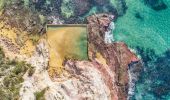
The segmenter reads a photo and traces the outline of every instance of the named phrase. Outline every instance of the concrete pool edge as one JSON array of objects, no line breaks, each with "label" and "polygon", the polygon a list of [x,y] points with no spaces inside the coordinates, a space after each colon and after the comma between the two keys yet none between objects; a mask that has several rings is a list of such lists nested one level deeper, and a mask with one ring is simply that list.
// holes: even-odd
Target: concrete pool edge
[{"label": "concrete pool edge", "polygon": [[[57,72],[57,75],[60,75],[62,73],[63,69],[63,61],[67,58],[69,58],[71,60],[75,60],[75,59],[79,61],[89,61],[89,51],[88,53],[89,48],[88,33],[88,29],[87,24],[60,24],[62,25],[56,24],[47,24],[46,27],[46,34],[45,34],[49,47],[50,51],[50,59],[51,59],[49,63],[49,70],[48,70],[50,74],[50,76],[55,76],[53,72]],[[67,54],[65,55],[61,52],[61,55],[60,52],[61,50],[55,49],[56,50],[54,54],[54,50],[50,49],[51,47],[53,48],[57,48],[52,44],[56,44],[58,40],[53,41],[53,43],[48,40],[49,38],[60,37],[60,35],[57,36],[57,33],[56,35],[51,33],[52,31],[56,31],[58,33],[57,31],[61,30],[65,30],[65,29],[71,33],[73,33],[72,35],[74,37],[78,39],[79,40],[76,35],[77,33],[81,35],[81,34],[85,36],[87,38],[84,38],[86,42],[84,42],[86,46],[85,47],[85,49],[83,50],[79,47],[77,48],[80,48],[80,49],[82,53],[79,55],[79,53],[77,53],[79,56],[75,55],[74,54],[76,52],[68,52],[71,54],[73,54],[73,55],[68,55],[67,57]],[[67,41],[75,41],[74,38],[66,38],[70,40]],[[72,29],[75,31],[72,31],[66,29],[70,29],[72,30]],[[54,57],[55,54],[56,56],[56,53],[58,57]],[[83,28],[83,34],[81,33],[82,31],[81,31]],[[75,35],[75,33],[73,32],[77,32],[76,33]],[[67,52],[68,53],[67,51],[66,49],[66,54]],[[50,33],[51,35],[51,36],[49,35]],[[79,42],[77,42],[78,44],[79,44]],[[80,30],[78,29],[82,29],[81,30]],[[84,45],[82,45],[83,46],[84,48]],[[80,41],[80,45],[81,43]],[[86,51],[84,52],[82,51]],[[62,32],[61,33],[62,35]],[[59,57],[61,58],[58,58]]]}]

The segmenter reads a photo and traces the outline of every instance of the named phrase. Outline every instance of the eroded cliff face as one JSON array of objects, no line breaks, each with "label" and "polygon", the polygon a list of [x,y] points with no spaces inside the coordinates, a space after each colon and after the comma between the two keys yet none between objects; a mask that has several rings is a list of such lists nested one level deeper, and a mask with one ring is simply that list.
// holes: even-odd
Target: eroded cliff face
[{"label": "eroded cliff face", "polygon": [[[94,15],[87,18],[88,22],[89,40],[89,55],[90,59],[94,65],[95,67],[99,67],[97,69],[101,71],[103,75],[102,75],[105,80],[105,84],[109,87],[110,91],[111,99],[114,100],[125,100],[127,97],[129,77],[128,76],[128,64],[130,64],[132,62],[138,62],[139,60],[136,56],[135,54],[130,51],[125,43],[121,42],[117,42],[109,44],[106,44],[104,41],[104,34],[107,29],[108,28],[110,23],[113,19],[113,17],[112,15],[100,14],[98,15]],[[106,63],[105,67],[101,62],[96,60],[96,53],[100,53],[103,58],[105,59]],[[140,66],[142,66],[141,63]]]}]

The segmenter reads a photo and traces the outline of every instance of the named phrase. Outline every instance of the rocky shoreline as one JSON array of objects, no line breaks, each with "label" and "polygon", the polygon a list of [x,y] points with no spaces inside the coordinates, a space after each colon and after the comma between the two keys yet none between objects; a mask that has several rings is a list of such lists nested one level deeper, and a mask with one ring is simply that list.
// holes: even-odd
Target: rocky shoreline
[{"label": "rocky shoreline", "polygon": [[[124,100],[127,98],[128,86],[129,79],[128,76],[128,64],[129,64],[135,61],[140,61],[136,56],[135,54],[131,52],[125,44],[121,42],[117,42],[110,44],[108,44],[104,43],[104,38],[103,36],[106,30],[106,27],[108,27],[110,22],[113,20],[112,17],[113,19],[112,15],[102,14],[98,14],[100,15],[95,15],[88,17],[88,22],[89,22],[88,26],[89,32],[89,42],[90,52],[92,52],[90,57],[91,57],[90,59],[95,62],[94,58],[96,52],[100,52],[102,56],[106,59],[107,66],[107,70],[109,69],[114,75],[114,79],[112,82],[108,82],[110,83],[110,89],[114,89],[112,91],[112,96],[113,100],[120,99],[120,100]],[[139,64],[140,68],[142,65]],[[103,76],[105,76],[104,74]],[[91,48],[92,47],[94,48]],[[118,89],[115,89],[116,88]]]},{"label": "rocky shoreline", "polygon": [[131,87],[129,82],[133,81],[129,77],[129,65],[135,62],[139,63],[133,67],[139,70],[142,66],[140,59],[132,52],[128,48],[126,44],[122,42],[116,42],[108,44],[104,42],[104,36],[107,29],[109,25],[113,20],[113,15],[103,14],[97,14],[87,17],[88,27],[88,49],[89,61],[85,61],[67,60],[63,63],[64,71],[60,77],[50,77],[48,71],[48,64],[49,58],[48,45],[45,40],[41,41],[37,46],[35,53],[29,58],[24,60],[28,63],[35,67],[35,71],[31,77],[27,72],[24,76],[24,81],[22,86],[20,90],[20,100],[35,100],[36,98],[35,93],[41,91],[45,89],[44,98],[48,100],[58,99],[71,100],[81,100],[85,99],[94,100],[126,100],[128,97],[128,91]]}]

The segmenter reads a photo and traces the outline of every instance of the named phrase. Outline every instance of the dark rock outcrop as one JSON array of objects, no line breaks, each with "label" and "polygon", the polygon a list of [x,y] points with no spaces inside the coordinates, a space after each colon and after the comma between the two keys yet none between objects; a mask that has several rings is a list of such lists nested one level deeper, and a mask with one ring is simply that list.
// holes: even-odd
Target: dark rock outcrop
[{"label": "dark rock outcrop", "polygon": [[48,1],[48,2],[47,4],[47,0],[31,0],[29,4],[30,8],[34,8],[38,11],[42,13],[44,15],[48,16],[48,14],[52,13],[59,14],[61,11],[60,7],[61,7],[62,0],[52,0]]},{"label": "dark rock outcrop", "polygon": [[90,0],[74,0],[72,1],[75,7],[74,6],[74,10],[75,16],[78,16],[86,14],[91,8],[92,6],[89,1]]}]

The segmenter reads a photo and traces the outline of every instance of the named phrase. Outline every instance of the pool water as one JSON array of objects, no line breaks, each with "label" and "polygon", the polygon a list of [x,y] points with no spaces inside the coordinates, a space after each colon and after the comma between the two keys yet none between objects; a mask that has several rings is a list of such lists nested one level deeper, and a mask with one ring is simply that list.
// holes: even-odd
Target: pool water
[{"label": "pool water", "polygon": [[50,53],[49,70],[50,75],[53,76],[53,75],[57,70],[57,74],[58,74],[62,73],[63,63],[65,59],[70,59],[75,60],[73,59],[80,60],[88,60],[88,55],[87,38],[87,27],[85,26],[78,25],[74,26],[70,25],[54,25],[52,26],[47,28],[47,39],[49,46]]}]

